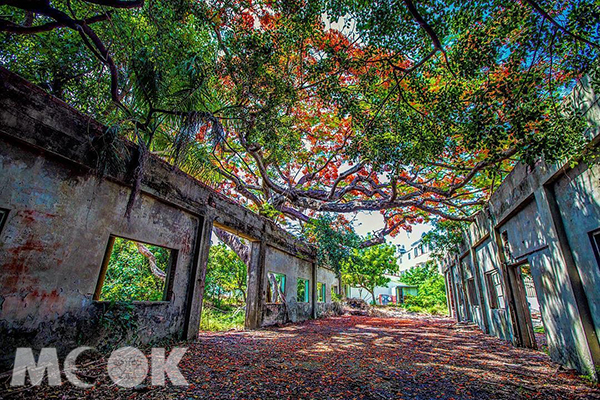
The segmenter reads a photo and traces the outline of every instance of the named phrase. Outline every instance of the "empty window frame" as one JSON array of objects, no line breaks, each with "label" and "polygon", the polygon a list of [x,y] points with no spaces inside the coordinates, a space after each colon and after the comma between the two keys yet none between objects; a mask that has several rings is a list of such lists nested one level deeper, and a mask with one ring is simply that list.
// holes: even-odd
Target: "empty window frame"
[{"label": "empty window frame", "polygon": [[177,251],[169,248],[153,245],[115,236],[111,236],[108,244],[93,300],[106,301],[169,301],[171,296],[173,278],[177,256]]},{"label": "empty window frame", "polygon": [[486,287],[489,299],[490,309],[500,309],[504,307],[504,299],[502,287],[500,279],[500,273],[496,270],[485,273]]},{"label": "empty window frame", "polygon": [[338,290],[338,286],[337,285],[333,285],[331,288],[331,294],[332,298],[337,297],[339,294]]},{"label": "empty window frame", "polygon": [[308,303],[309,301],[309,280],[307,279],[298,279],[297,284],[297,302],[302,303]]},{"label": "empty window frame", "polygon": [[285,295],[286,275],[279,273],[269,272],[267,276],[268,277],[267,294],[267,303],[282,303]]},{"label": "empty window frame", "polygon": [[344,285],[345,294],[346,298],[350,298],[351,296],[351,289],[350,285],[346,284],[347,285]]},{"label": "empty window frame", "polygon": [[324,303],[326,300],[326,284],[319,282],[317,284],[317,301],[321,303]]}]

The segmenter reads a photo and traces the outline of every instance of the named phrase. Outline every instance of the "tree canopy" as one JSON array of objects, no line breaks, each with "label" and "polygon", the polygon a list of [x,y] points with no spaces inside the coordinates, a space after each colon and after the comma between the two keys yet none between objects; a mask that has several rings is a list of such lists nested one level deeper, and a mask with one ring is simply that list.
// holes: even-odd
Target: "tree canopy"
[{"label": "tree canopy", "polygon": [[0,63],[104,123],[141,147],[138,171],[143,169],[145,155],[153,153],[281,224],[294,219],[301,224],[322,213],[382,212],[384,226],[371,240],[372,245],[434,215],[447,219],[469,221],[517,160],[531,161],[540,156],[551,162],[579,153],[583,145],[584,116],[565,99],[573,88],[586,74],[596,87],[600,30],[600,6],[595,1],[538,0],[421,0],[360,1],[344,0],[238,0],[146,2],[142,0],[0,0]]}]

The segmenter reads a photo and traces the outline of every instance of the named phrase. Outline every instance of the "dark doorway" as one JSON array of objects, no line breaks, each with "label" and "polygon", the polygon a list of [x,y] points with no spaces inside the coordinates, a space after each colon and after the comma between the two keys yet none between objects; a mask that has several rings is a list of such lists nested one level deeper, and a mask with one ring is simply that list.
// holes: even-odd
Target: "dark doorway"
[{"label": "dark doorway", "polygon": [[515,315],[513,319],[513,324],[515,331],[516,344],[525,347],[537,349],[534,326],[534,320],[543,328],[539,306],[531,273],[530,265],[525,262],[521,263],[507,265],[507,271],[511,289],[509,294]]}]

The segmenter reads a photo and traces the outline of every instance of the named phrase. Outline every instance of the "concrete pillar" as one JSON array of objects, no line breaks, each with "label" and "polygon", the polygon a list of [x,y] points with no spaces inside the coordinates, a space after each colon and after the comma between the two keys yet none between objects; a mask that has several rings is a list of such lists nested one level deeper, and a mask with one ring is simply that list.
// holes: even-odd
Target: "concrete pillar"
[{"label": "concrete pillar", "polygon": [[467,321],[474,322],[474,319],[472,315],[472,311],[470,305],[470,299],[469,299],[467,282],[464,265],[461,257],[459,255],[457,258],[457,270],[459,277],[461,291],[462,295],[462,299],[464,306],[464,320]]},{"label": "concrete pillar", "polygon": [[545,185],[534,192],[535,199],[541,221],[544,227],[547,227],[546,235],[549,248],[554,260],[552,268],[556,278],[569,283],[568,287],[564,287],[559,294],[563,301],[568,302],[576,307],[577,315],[571,315],[571,326],[560,326],[558,329],[572,332],[574,341],[576,342],[578,357],[585,365],[583,366],[594,379],[598,381],[598,374],[594,365],[600,365],[600,346],[595,332],[588,301],[586,297],[578,270],[575,265],[560,213],[558,204],[551,188]]},{"label": "concrete pillar", "polygon": [[451,274],[451,270],[449,268],[444,274],[445,282],[445,286],[447,302],[447,306],[449,314],[449,316],[458,320],[455,308],[455,304],[453,292],[454,288],[453,287]]},{"label": "concrete pillar", "polygon": [[248,329],[256,329],[260,327],[262,323],[262,311],[265,295],[264,291],[265,279],[265,261],[266,245],[264,241],[251,242],[251,250],[250,261],[248,266],[247,283],[246,312],[245,327]]},{"label": "concrete pillar", "polygon": [[455,290],[455,296],[457,307],[457,311],[458,321],[461,322],[469,321],[468,312],[468,303],[465,299],[466,295],[462,280],[462,271],[460,259],[457,255],[454,258],[454,262],[451,268],[452,273],[453,277],[453,286]]},{"label": "concrete pillar", "polygon": [[455,268],[456,264],[452,263],[449,267],[448,272],[451,292],[453,296],[454,311],[454,315],[455,319],[459,322],[463,321],[461,309],[461,301],[459,295],[459,289],[457,286],[455,275]]},{"label": "concrete pillar", "polygon": [[193,265],[190,272],[190,278],[188,286],[188,296],[185,317],[183,337],[187,340],[192,340],[196,338],[198,334],[201,315],[203,296],[205,284],[205,277],[209,252],[211,244],[211,237],[214,218],[211,213],[207,213],[201,221],[201,228],[198,233],[196,241]]}]

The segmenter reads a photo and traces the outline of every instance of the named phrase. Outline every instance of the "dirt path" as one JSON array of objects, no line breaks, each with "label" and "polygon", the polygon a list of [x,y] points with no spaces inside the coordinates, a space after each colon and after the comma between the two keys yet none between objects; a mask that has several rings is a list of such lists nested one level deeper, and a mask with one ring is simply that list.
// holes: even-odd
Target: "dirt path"
[{"label": "dirt path", "polygon": [[95,387],[86,393],[67,384],[57,388],[35,388],[17,393],[16,397],[31,398],[35,397],[76,398],[84,395],[97,398],[178,398],[233,399],[530,399],[600,399],[600,391],[573,373],[562,371],[542,352],[516,348],[501,340],[485,335],[475,328],[458,325],[447,319],[401,318],[382,318],[359,316],[343,316],[264,330],[248,332],[203,333],[197,342],[186,344],[189,348],[180,365],[183,374],[191,385],[184,387],[143,387],[136,390],[122,389],[110,384],[108,378],[100,376]]}]

